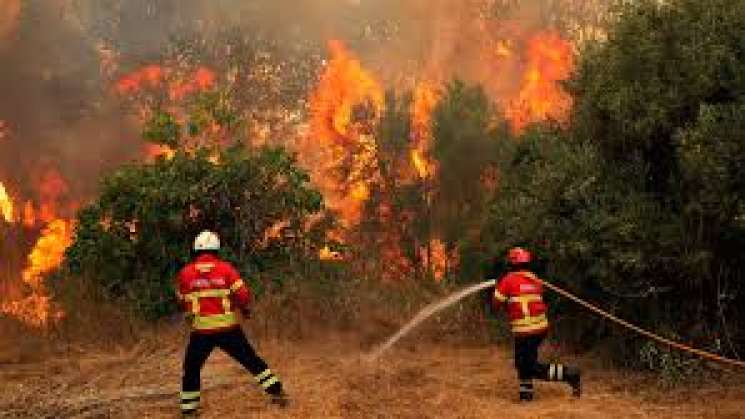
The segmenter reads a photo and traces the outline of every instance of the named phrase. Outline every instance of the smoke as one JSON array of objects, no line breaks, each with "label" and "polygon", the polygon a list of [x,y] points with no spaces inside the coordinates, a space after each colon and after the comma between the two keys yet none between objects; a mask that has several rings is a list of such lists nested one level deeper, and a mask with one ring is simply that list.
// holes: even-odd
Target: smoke
[{"label": "smoke", "polygon": [[518,47],[527,34],[541,27],[566,25],[565,14],[587,16],[589,7],[601,7],[605,0],[281,0],[157,0],[0,0],[0,163],[0,178],[15,194],[31,198],[37,195],[33,181],[51,168],[58,170],[70,185],[70,195],[86,198],[95,192],[98,177],[113,166],[138,157],[142,146],[136,125],[111,90],[113,77],[161,58],[175,36],[193,35],[209,40],[221,31],[235,27],[277,40],[303,40],[323,45],[331,38],[342,39],[385,84],[411,88],[416,78],[441,82],[454,76],[484,84],[497,99],[517,89],[520,60],[500,60],[500,46]]}]

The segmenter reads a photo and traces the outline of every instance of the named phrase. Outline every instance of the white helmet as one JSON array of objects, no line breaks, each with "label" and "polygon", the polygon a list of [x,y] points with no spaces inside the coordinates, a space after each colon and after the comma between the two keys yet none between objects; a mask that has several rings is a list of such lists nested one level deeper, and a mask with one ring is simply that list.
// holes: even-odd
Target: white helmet
[{"label": "white helmet", "polygon": [[205,230],[199,234],[196,238],[194,242],[194,251],[216,251],[220,249],[220,240],[217,234],[211,231]]}]

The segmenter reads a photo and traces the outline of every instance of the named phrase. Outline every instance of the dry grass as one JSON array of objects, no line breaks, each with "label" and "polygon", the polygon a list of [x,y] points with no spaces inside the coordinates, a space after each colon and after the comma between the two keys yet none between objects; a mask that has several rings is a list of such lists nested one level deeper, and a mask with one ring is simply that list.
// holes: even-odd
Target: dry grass
[{"label": "dry grass", "polygon": [[[516,384],[509,351],[493,346],[455,345],[407,341],[375,364],[367,364],[360,356],[368,350],[355,336],[331,334],[324,339],[304,341],[264,340],[258,342],[258,349],[282,377],[294,403],[287,411],[272,407],[240,367],[222,354],[216,352],[204,371],[204,418],[247,417],[405,417],[457,417],[461,418],[502,417],[615,418],[742,417],[740,411],[745,395],[743,387],[710,384],[703,388],[664,392],[651,386],[651,382],[637,376],[625,377],[616,372],[593,369],[587,365],[586,397],[575,401],[561,385],[539,384],[536,403],[522,406],[515,401]],[[123,417],[174,418],[178,416],[176,396],[179,384],[182,332],[172,327],[156,339],[152,337],[127,350],[100,352],[73,353],[39,363],[6,365],[0,372],[0,417]]]},{"label": "dry grass", "polygon": [[[599,360],[563,358],[580,363],[586,371],[586,396],[580,400],[571,399],[565,387],[540,383],[536,402],[527,406],[516,403],[516,381],[509,349],[489,343],[490,337],[475,301],[458,307],[425,324],[424,329],[409,336],[376,363],[367,363],[364,356],[427,302],[431,302],[445,291],[439,290],[414,291],[401,286],[385,288],[357,282],[332,291],[338,293],[326,299],[317,298],[319,290],[299,286],[263,299],[256,308],[256,317],[246,324],[258,350],[282,377],[295,403],[286,411],[272,407],[241,368],[225,356],[216,352],[204,371],[204,418],[247,417],[295,417],[299,418],[358,417],[419,417],[615,418],[743,417],[740,410],[745,401],[743,379],[730,376],[731,383],[710,383],[700,388],[682,388],[672,391],[659,388],[652,377],[609,370]],[[145,325],[115,305],[102,303],[94,290],[79,288],[77,297],[68,302],[68,318],[48,335],[34,334],[12,321],[0,323],[0,417],[73,417],[178,418],[177,396],[186,330],[178,320],[165,321],[158,325]],[[546,345],[548,358],[562,353]]]}]

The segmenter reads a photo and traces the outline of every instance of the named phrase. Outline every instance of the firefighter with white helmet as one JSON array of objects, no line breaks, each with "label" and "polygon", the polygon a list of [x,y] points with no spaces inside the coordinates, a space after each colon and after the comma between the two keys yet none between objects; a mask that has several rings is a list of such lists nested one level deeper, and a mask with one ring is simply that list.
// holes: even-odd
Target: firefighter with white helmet
[{"label": "firefighter with white helmet", "polygon": [[197,413],[200,403],[201,369],[214,348],[220,348],[237,361],[253,375],[258,383],[271,398],[272,402],[281,406],[286,406],[288,401],[279,378],[271,371],[264,360],[257,355],[240,327],[237,311],[241,311],[244,316],[248,316],[251,302],[251,291],[238,272],[231,264],[219,258],[217,253],[220,249],[220,240],[217,234],[211,231],[203,231],[196,238],[193,245],[194,259],[180,271],[177,278],[176,291],[177,298],[191,325],[191,333],[184,360],[181,399],[181,411],[186,416]]},{"label": "firefighter with white helmet", "polygon": [[565,382],[569,384],[575,397],[581,396],[580,372],[577,368],[558,364],[545,364],[538,361],[538,350],[548,331],[547,307],[543,299],[543,288],[542,283],[530,268],[532,256],[528,250],[517,247],[510,250],[507,255],[508,273],[498,281],[494,292],[493,299],[495,310],[506,304],[515,343],[515,366],[518,372],[519,386],[519,397],[521,401],[531,401],[533,397],[533,379]]}]

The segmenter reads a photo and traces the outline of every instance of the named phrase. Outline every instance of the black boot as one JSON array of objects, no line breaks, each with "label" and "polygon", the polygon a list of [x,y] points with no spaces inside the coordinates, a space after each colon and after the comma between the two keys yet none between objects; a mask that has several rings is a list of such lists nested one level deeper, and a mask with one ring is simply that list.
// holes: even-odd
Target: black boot
[{"label": "black boot", "polygon": [[571,386],[573,396],[577,398],[581,397],[581,373],[579,369],[575,367],[567,367],[565,373],[564,380]]},{"label": "black boot", "polygon": [[280,390],[280,392],[276,394],[272,394],[271,397],[271,403],[278,406],[282,408],[285,408],[289,406],[289,398],[287,394],[282,390]]},{"label": "black boot", "polygon": [[522,402],[528,402],[533,400],[534,391],[533,384],[531,380],[521,380],[519,388],[519,400]]}]

